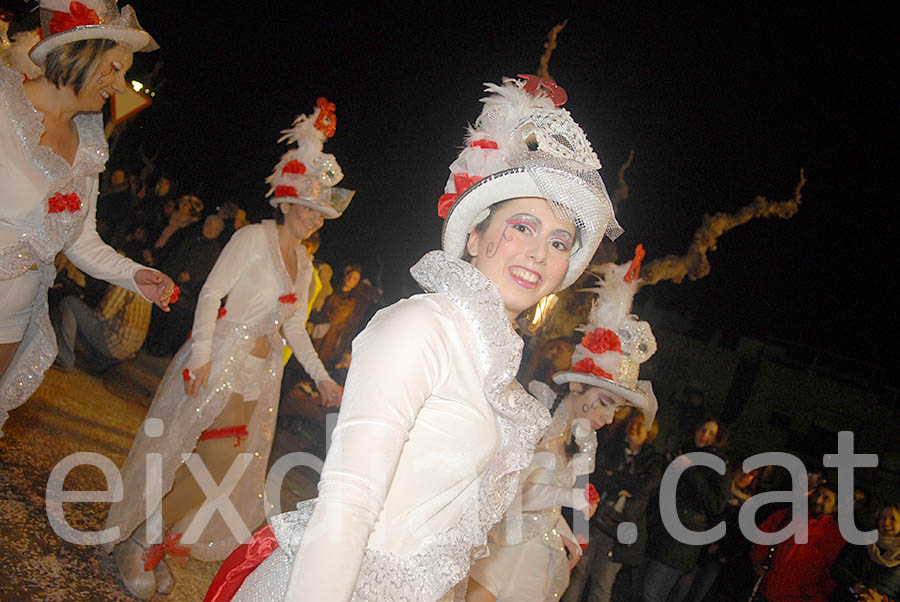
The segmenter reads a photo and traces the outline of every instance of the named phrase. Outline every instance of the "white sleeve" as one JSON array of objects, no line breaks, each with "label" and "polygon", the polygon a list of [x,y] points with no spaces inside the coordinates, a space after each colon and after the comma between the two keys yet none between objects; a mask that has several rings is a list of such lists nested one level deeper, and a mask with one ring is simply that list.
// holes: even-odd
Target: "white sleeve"
[{"label": "white sleeve", "polygon": [[231,290],[255,254],[253,249],[255,245],[254,228],[246,227],[235,232],[220,254],[208,276],[198,296],[191,335],[191,356],[186,366],[192,371],[202,366],[210,360],[212,341],[217,316],[221,301]]},{"label": "white sleeve", "polygon": [[[332,380],[320,359],[312,343],[305,326],[307,321],[309,304],[307,292],[307,297],[302,298],[300,308],[283,324],[283,331],[286,338],[297,359],[313,380],[317,382],[323,380]],[[302,287],[302,291],[308,291],[309,287],[308,283]],[[309,276],[313,278],[312,270],[310,265]]]},{"label": "white sleeve", "polygon": [[119,254],[102,240],[96,230],[96,203],[99,183],[97,177],[88,177],[88,198],[84,203],[87,213],[84,220],[82,230],[78,238],[67,246],[63,251],[73,264],[93,277],[109,282],[145,297],[138,288],[134,280],[134,274],[145,267]]},{"label": "white sleeve", "polygon": [[584,509],[587,505],[583,488],[569,488],[550,485],[552,475],[548,468],[541,468],[531,472],[527,480],[522,487],[522,511],[537,511],[560,506],[566,506],[580,511]]},{"label": "white sleeve", "polygon": [[451,360],[441,324],[447,321],[433,301],[421,297],[402,301],[378,313],[353,343],[353,356],[338,421],[319,485],[319,498],[295,558],[286,599],[295,602],[312,600],[343,602],[350,600],[357,581],[368,538],[381,511],[411,429],[420,410],[437,385],[444,379]]}]

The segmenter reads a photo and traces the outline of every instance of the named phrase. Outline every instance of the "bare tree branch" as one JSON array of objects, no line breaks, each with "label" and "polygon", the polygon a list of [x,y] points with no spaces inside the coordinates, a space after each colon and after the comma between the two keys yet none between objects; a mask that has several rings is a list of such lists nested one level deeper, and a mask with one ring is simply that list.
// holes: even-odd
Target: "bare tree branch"
[{"label": "bare tree branch", "polygon": [[545,51],[540,60],[540,65],[536,76],[547,79],[553,79],[549,72],[549,64],[551,56],[557,45],[557,37],[559,33],[567,24],[567,19],[560,24],[553,27],[547,35],[547,40],[544,44]]},{"label": "bare tree branch", "polygon": [[697,280],[707,275],[710,269],[707,253],[716,249],[717,240],[721,235],[758,217],[790,219],[798,211],[801,203],[801,190],[807,181],[802,170],[792,198],[781,202],[772,202],[761,196],[756,197],[754,201],[733,214],[719,212],[714,215],[704,215],[702,224],[694,234],[687,253],[681,256],[669,255],[646,263],[641,274],[642,286],[655,284],[666,279],[680,284],[686,277],[692,280]]}]

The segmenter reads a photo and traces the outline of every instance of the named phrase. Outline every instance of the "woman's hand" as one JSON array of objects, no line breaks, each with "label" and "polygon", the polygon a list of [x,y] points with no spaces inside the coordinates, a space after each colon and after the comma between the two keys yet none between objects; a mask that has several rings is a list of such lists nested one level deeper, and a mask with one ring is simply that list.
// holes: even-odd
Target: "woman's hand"
[{"label": "woman's hand", "polygon": [[174,291],[174,282],[166,274],[152,270],[143,268],[134,273],[134,279],[135,282],[142,294],[162,310],[168,312],[169,308],[168,305]]},{"label": "woman's hand", "polygon": [[208,386],[208,380],[211,370],[211,362],[207,362],[195,370],[191,371],[185,368],[185,379],[184,386],[186,395],[196,396],[200,389]]},{"label": "woman's hand", "polygon": [[574,568],[583,553],[581,547],[574,541],[564,536],[560,536],[567,553],[570,571]]},{"label": "woman's hand", "polygon": [[341,387],[331,380],[321,380],[316,382],[316,386],[319,392],[322,402],[325,407],[339,407],[341,402],[342,395],[342,391]]},{"label": "woman's hand", "polygon": [[586,520],[590,520],[590,519],[595,513],[598,507],[598,502],[594,502],[589,504],[583,509],[583,513]]}]

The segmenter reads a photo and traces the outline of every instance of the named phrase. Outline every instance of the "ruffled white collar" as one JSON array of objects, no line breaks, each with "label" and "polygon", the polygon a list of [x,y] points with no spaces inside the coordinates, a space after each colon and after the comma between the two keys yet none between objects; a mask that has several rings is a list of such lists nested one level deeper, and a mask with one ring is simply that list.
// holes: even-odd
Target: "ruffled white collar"
[{"label": "ruffled white collar", "polygon": [[108,145],[103,134],[103,119],[101,113],[85,113],[76,115],[73,120],[78,130],[79,145],[75,160],[72,167],[51,149],[39,143],[44,131],[43,114],[35,108],[25,93],[22,74],[0,64],[0,100],[5,106],[14,125],[18,136],[32,162],[51,184],[51,191],[60,188],[75,175],[92,176],[104,171],[108,155]]},{"label": "ruffled white collar", "polygon": [[410,269],[410,273],[426,292],[444,294],[462,311],[470,325],[478,345],[479,356],[486,375],[486,387],[485,392],[489,402],[500,412],[509,415],[518,414],[520,409],[515,398],[501,393],[515,378],[522,356],[523,341],[513,328],[508,318],[497,285],[470,263],[451,256],[443,251],[438,250],[427,253]]}]

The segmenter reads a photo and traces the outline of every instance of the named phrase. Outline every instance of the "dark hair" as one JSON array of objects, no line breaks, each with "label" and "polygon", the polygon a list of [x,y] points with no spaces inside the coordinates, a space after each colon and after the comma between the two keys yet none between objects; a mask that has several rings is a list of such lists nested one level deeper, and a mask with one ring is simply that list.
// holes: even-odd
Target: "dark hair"
[{"label": "dark hair", "polygon": [[[514,199],[507,199],[505,200],[496,202],[488,207],[488,215],[472,228],[472,232],[484,233],[489,227],[495,213],[503,206]],[[472,257],[468,252],[467,248],[464,248],[464,252],[462,257],[462,261],[471,262]]]},{"label": "dark hair", "polygon": [[284,225],[285,215],[280,208],[280,203],[273,208],[273,218],[278,225]]},{"label": "dark hair", "polygon": [[108,39],[88,39],[68,43],[51,50],[47,55],[44,67],[44,77],[58,88],[65,86],[71,86],[77,96],[81,92],[92,69],[104,52],[118,45],[116,41]]}]

